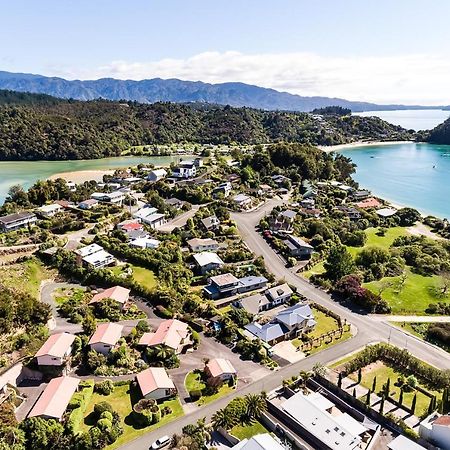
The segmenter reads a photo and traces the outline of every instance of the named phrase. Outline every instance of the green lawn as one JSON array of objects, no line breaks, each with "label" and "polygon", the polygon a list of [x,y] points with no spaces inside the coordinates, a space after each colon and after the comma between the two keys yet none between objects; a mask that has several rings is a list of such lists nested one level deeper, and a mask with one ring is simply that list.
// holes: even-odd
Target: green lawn
[{"label": "green lawn", "polygon": [[379,229],[371,227],[365,230],[367,238],[365,245],[362,247],[347,247],[352,256],[356,256],[364,247],[370,247],[376,246],[388,249],[392,244],[397,237],[409,235],[407,229],[403,227],[395,227],[386,229],[386,232],[384,236],[378,236],[377,233]]},{"label": "green lawn", "polygon": [[302,276],[309,279],[312,275],[319,275],[325,273],[324,262],[322,261],[314,265],[309,269],[301,273]]},{"label": "green lawn", "polygon": [[[154,289],[157,285],[157,280],[153,271],[149,270],[149,269],[138,266],[132,264],[128,264],[131,266],[134,280],[138,283],[150,290]],[[123,266],[116,266],[111,269],[115,275],[119,275],[124,271]]]},{"label": "green lawn", "polygon": [[[308,335],[312,338],[318,337],[330,331],[338,329],[337,321],[332,317],[325,314],[325,313],[314,308],[312,308],[317,325],[314,328]],[[326,344],[324,340],[319,346],[311,348],[310,354],[313,354],[332,346],[336,344],[344,341],[348,339],[352,336],[350,331],[345,331],[340,339],[334,339]],[[292,339],[292,344],[296,347],[300,346],[302,343],[301,339]]]},{"label": "green lawn", "polygon": [[[361,385],[369,389],[372,389],[373,380],[376,375],[377,385],[375,392],[377,393],[381,391],[382,387],[390,377],[390,396],[397,400],[399,399],[400,389],[396,384],[398,379],[402,374],[401,372],[379,361],[374,368],[364,373],[364,368]],[[417,392],[417,400],[415,413],[416,417],[421,415],[429,409],[430,397],[418,391],[412,391],[413,392],[404,392],[403,399],[403,404],[408,407],[411,406],[414,395]],[[432,394],[436,395],[438,401],[442,395],[440,392],[428,389],[428,387],[420,385]],[[357,378],[357,374],[351,374],[350,377],[356,381]],[[407,377],[411,373],[404,373],[403,375]]]},{"label": "green lawn", "polygon": [[206,387],[206,383],[202,379],[202,373],[198,371],[191,371],[186,375],[185,382],[185,387],[188,392],[195,390],[201,391],[203,395],[196,403],[199,406],[207,404],[227,395],[235,389],[226,383],[225,382],[216,394],[208,395],[204,395],[204,391]]},{"label": "green lawn", "polygon": [[104,401],[110,403],[114,409],[121,417],[124,432],[113,445],[109,446],[108,449],[118,448],[126,442],[134,439],[143,434],[154,430],[183,415],[183,409],[178,399],[169,400],[159,405],[162,406],[169,406],[172,410],[172,414],[164,417],[156,424],[143,428],[138,427],[133,423],[132,416],[132,406],[141,398],[136,389],[127,384],[122,386],[116,386],[113,393],[107,396],[94,393],[89,404],[86,409],[84,423],[81,424],[80,431],[87,431],[93,425],[92,414],[95,404]]},{"label": "green lawn", "polygon": [[249,439],[254,436],[258,434],[269,433],[269,432],[259,421],[255,421],[249,424],[236,425],[230,430],[230,434],[231,434],[240,440]]},{"label": "green lawn", "polygon": [[433,288],[439,284],[439,276],[437,275],[426,277],[412,272],[408,269],[406,272],[406,279],[402,285],[402,277],[386,277],[381,280],[363,284],[368,288],[377,294],[381,293],[382,298],[388,302],[392,309],[392,314],[404,314],[415,313],[424,314],[426,309],[430,303],[434,303],[438,301],[433,292]]}]

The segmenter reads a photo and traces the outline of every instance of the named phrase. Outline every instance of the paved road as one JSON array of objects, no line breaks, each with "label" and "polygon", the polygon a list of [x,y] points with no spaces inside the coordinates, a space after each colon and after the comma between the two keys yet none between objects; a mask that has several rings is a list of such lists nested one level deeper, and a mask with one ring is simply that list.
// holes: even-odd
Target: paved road
[{"label": "paved road", "polygon": [[333,301],[327,293],[313,286],[306,280],[298,276],[285,267],[282,261],[273,251],[263,238],[255,231],[255,227],[261,218],[277,205],[282,204],[282,200],[273,199],[269,201],[259,209],[250,213],[233,213],[231,218],[237,222],[240,233],[251,250],[257,255],[263,256],[267,267],[277,278],[284,279],[297,287],[299,291],[308,298],[336,312],[358,328],[358,333],[351,339],[271,373],[265,377],[241,388],[227,396],[220,399],[176,420],[121,447],[127,450],[147,450],[151,443],[161,436],[179,433],[184,426],[204,417],[209,421],[211,417],[217,410],[225,407],[232,398],[252,393],[264,391],[268,392],[280,386],[283,379],[296,375],[302,370],[310,370],[316,362],[326,364],[335,361],[372,343],[380,341],[389,341],[400,348],[407,348],[416,356],[440,368],[450,369],[450,359],[447,352],[434,347],[399,330],[382,321],[376,320],[370,315],[360,315]]},{"label": "paved road", "polygon": [[413,316],[393,315],[371,315],[370,318],[377,321],[400,322],[408,322],[443,323],[450,323],[450,316],[419,316],[411,315]]}]

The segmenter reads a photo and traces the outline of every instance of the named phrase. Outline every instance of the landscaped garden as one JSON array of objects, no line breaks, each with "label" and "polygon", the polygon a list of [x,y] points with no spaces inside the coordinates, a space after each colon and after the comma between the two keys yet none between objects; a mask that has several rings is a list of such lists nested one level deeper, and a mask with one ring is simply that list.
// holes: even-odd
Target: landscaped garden
[{"label": "landscaped garden", "polygon": [[269,432],[260,421],[256,420],[246,424],[240,424],[236,425],[230,430],[230,434],[241,440],[245,439],[249,439],[254,436],[258,434],[263,434]]},{"label": "landscaped garden", "polygon": [[188,373],[185,379],[185,385],[186,389],[190,395],[192,400],[196,402],[199,406],[202,405],[207,404],[227,395],[235,389],[235,385],[231,386],[228,382],[216,387],[208,386],[208,385],[203,372],[197,369]]},{"label": "landscaped garden", "polygon": [[[75,424],[74,431],[79,432],[88,432],[94,427],[99,427],[98,410],[100,408],[95,406],[105,402],[113,407],[114,413],[118,414],[120,418],[120,424],[123,429],[123,433],[119,435],[113,444],[108,447],[110,449],[118,448],[126,442],[136,438],[140,435],[151,431],[183,415],[183,410],[181,404],[177,398],[163,402],[158,404],[159,410],[158,416],[160,420],[147,426],[143,425],[143,422],[139,420],[139,414],[133,411],[133,406],[138,403],[141,398],[138,388],[128,382],[119,383],[115,384],[112,392],[106,395],[99,392],[95,392],[88,397],[82,414],[78,413],[79,419],[79,423]],[[107,410],[107,407],[101,409]]]}]

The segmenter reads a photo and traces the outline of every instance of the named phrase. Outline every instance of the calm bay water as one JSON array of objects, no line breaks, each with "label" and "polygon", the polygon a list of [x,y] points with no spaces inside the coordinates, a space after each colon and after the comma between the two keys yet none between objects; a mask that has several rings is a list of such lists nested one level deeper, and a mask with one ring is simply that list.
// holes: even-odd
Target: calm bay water
[{"label": "calm bay water", "polygon": [[407,129],[412,129],[417,131],[422,130],[427,130],[432,129],[447,119],[450,115],[450,111],[436,110],[396,110],[392,111],[369,111],[353,114],[366,117],[369,116],[375,116],[393,124],[401,126]]},{"label": "calm bay water", "polygon": [[30,187],[39,179],[44,180],[55,174],[66,172],[89,170],[104,170],[128,167],[144,163],[159,166],[169,166],[171,162],[179,159],[179,157],[173,156],[162,156],[146,157],[128,156],[126,157],[117,157],[94,160],[58,161],[4,161],[0,162],[0,205],[3,203],[9,188],[13,185],[20,184],[26,189]]},{"label": "calm bay water", "polygon": [[424,213],[443,218],[450,218],[450,146],[411,143],[401,144],[353,147],[339,151],[344,155],[351,158],[357,165],[357,171],[354,177],[362,186],[371,190],[374,194],[398,204],[414,207]]}]

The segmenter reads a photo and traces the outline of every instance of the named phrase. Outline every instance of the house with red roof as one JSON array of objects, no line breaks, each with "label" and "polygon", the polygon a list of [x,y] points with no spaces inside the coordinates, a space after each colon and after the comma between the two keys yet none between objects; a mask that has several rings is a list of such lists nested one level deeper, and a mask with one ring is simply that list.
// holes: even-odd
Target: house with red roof
[{"label": "house with red roof", "polygon": [[170,319],[162,322],[155,332],[144,333],[139,341],[139,345],[150,347],[152,347],[160,345],[165,346],[175,351],[176,354],[181,353],[185,347],[191,344],[191,333],[187,324],[176,319]]},{"label": "house with red roof", "polygon": [[123,327],[122,325],[116,323],[112,323],[102,323],[98,325],[96,330],[90,339],[88,343],[91,349],[96,351],[99,353],[106,355],[116,346],[122,335]]},{"label": "house with red roof", "polygon": [[72,352],[72,345],[75,339],[75,335],[66,332],[62,332],[50,336],[35,355],[38,366],[64,366],[68,361]]},{"label": "house with red roof", "polygon": [[357,203],[356,204],[357,207],[361,209],[378,208],[381,206],[381,202],[377,200],[377,199],[373,197],[370,197],[366,199]]},{"label": "house with red roof", "polygon": [[174,384],[168,375],[165,369],[161,367],[151,367],[137,374],[135,380],[140,390],[143,397],[148,399],[152,398],[156,400],[163,400],[175,396],[177,392]]},{"label": "house with red roof", "polygon": [[111,299],[115,301],[119,305],[120,309],[124,309],[129,300],[130,290],[125,288],[121,286],[115,286],[95,294],[89,304],[94,304],[102,301],[105,299]]},{"label": "house with red roof", "polygon": [[205,366],[205,373],[207,377],[207,381],[209,385],[214,386],[218,385],[224,382],[227,382],[233,379],[238,375],[236,370],[228,359],[218,358],[214,358],[209,361]]},{"label": "house with red roof", "polygon": [[61,422],[63,416],[72,397],[78,387],[80,380],[76,378],[66,376],[62,376],[51,380],[38,399],[29,413],[27,417],[40,417],[46,419],[54,419]]}]

